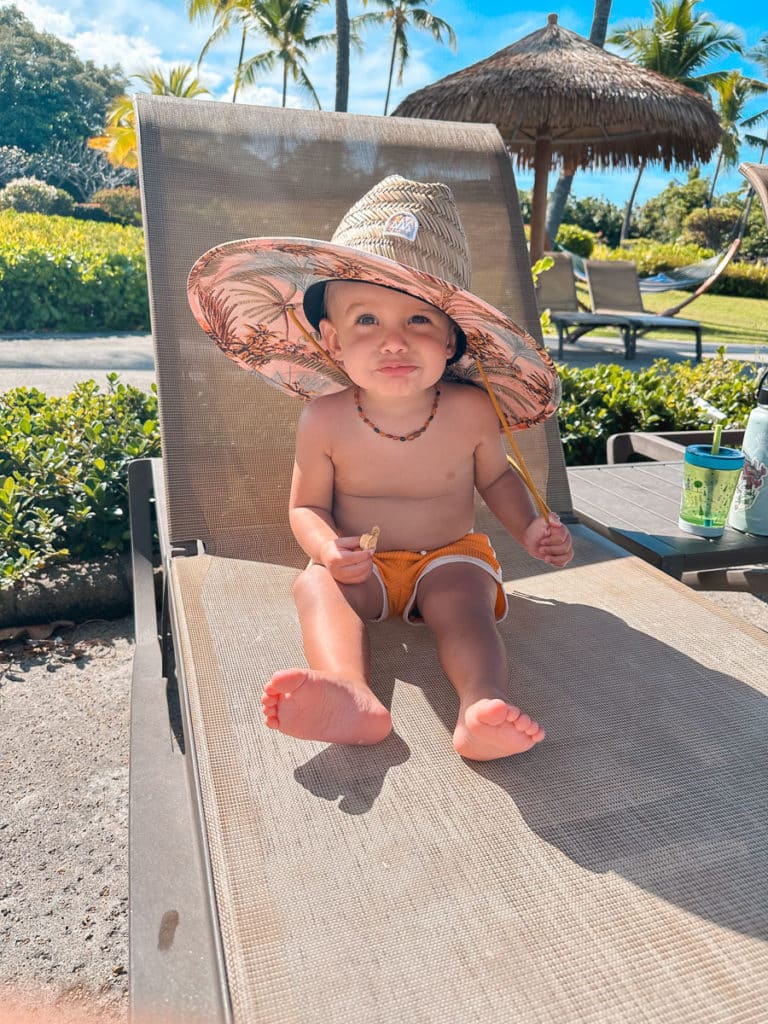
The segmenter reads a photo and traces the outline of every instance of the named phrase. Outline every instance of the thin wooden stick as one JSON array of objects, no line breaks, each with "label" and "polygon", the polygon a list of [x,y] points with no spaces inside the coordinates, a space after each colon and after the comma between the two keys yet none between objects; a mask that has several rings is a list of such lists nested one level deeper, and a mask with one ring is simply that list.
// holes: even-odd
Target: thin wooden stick
[{"label": "thin wooden stick", "polygon": [[323,348],[305,329],[298,318],[292,306],[287,306],[286,309],[289,317],[304,339],[316,349],[326,360],[332,366],[346,377],[348,376],[342,366],[332,357],[328,351]]},{"label": "thin wooden stick", "polygon": [[512,433],[488,378],[479,360],[475,360],[478,371],[489,396],[514,455],[514,459],[507,455],[508,460],[522,478],[529,490],[540,514],[548,520],[552,512],[540,494],[527,467]]}]

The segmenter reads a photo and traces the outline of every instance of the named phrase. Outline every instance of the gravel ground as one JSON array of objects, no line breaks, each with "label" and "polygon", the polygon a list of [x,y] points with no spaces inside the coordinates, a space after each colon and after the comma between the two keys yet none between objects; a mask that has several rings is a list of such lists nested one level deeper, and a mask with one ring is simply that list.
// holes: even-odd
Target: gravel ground
[{"label": "gravel ground", "polygon": [[9,641],[0,646],[0,743],[2,878],[0,882],[0,983],[18,996],[28,996],[34,1008],[24,1020],[44,1019],[61,1024],[78,1018],[87,1006],[100,1023],[120,1024],[127,1019],[127,971],[128,837],[127,802],[130,668],[133,650],[131,618],[111,622],[94,621],[56,631],[51,641]]}]

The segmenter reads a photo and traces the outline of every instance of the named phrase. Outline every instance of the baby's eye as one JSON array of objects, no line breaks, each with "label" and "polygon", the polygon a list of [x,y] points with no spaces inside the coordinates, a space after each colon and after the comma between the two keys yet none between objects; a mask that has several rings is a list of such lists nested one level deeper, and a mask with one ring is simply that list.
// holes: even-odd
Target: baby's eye
[{"label": "baby's eye", "polygon": [[421,314],[416,314],[410,318],[412,323],[419,324],[427,324],[431,323],[431,319],[427,315]]},{"label": "baby's eye", "polygon": [[356,323],[363,325],[373,325],[377,322],[375,316],[371,314],[363,314],[358,317]]}]

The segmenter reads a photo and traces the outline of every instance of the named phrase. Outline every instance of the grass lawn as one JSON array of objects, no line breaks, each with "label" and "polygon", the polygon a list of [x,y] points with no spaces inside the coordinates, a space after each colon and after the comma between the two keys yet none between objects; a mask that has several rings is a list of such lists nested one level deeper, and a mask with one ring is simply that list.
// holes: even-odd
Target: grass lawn
[{"label": "grass lawn", "polygon": [[[727,345],[768,345],[768,299],[742,298],[705,293],[680,311],[679,317],[698,320],[702,325],[704,342]],[[680,291],[671,291],[662,293],[644,293],[643,300],[647,311],[659,313],[668,308],[676,305],[687,297],[688,293]],[[579,285],[578,290],[580,299],[589,308],[588,292]],[[616,331],[604,330],[595,330],[594,335],[612,335]],[[654,332],[654,337],[663,338],[666,332]]]},{"label": "grass lawn", "polygon": [[[702,325],[702,335],[705,342],[748,345],[755,344],[768,345],[768,299],[742,298],[705,293],[680,311],[679,316],[698,320]],[[642,299],[649,311],[660,312],[684,300],[686,293],[673,291],[673,292],[645,294]]]}]

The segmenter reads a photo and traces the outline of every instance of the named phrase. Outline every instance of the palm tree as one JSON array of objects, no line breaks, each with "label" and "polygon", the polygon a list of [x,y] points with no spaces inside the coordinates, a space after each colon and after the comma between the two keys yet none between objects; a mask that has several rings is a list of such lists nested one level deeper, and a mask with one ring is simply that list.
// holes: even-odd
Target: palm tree
[{"label": "palm tree", "polygon": [[363,15],[357,20],[360,24],[373,23],[391,26],[392,44],[387,90],[383,114],[387,115],[396,63],[397,65],[397,84],[402,85],[404,70],[410,56],[408,44],[407,29],[411,26],[430,33],[437,42],[442,43],[444,34],[450,47],[455,51],[457,42],[455,32],[448,23],[432,14],[427,8],[435,0],[370,0],[384,9],[380,12]]},{"label": "palm tree", "polygon": [[190,21],[213,14],[214,31],[204,44],[197,61],[198,70],[209,49],[230,32],[238,24],[241,32],[239,55],[235,71],[232,102],[236,102],[249,27],[248,20],[252,5],[251,0],[187,0],[187,11]]},{"label": "palm tree", "polygon": [[[713,198],[717,179],[722,168],[735,166],[739,159],[739,152],[742,141],[739,131],[740,126],[747,123],[741,119],[744,106],[749,99],[756,95],[768,92],[768,83],[743,76],[739,70],[733,70],[720,80],[713,83],[721,125],[722,133],[717,161],[708,196],[707,203],[711,204]],[[768,109],[748,119],[749,127],[768,116]]]},{"label": "palm tree", "polygon": [[[752,49],[747,52],[747,56],[756,63],[768,74],[768,35],[764,35]],[[752,145],[759,145],[762,149],[757,162],[762,164],[768,145],[768,140],[759,137],[755,137],[747,134],[744,139]],[[751,128],[768,117],[768,108],[746,119],[742,123],[743,127]],[[750,193],[754,195],[754,190],[750,188]]]},{"label": "palm tree", "polygon": [[[560,170],[559,177],[548,204],[546,218],[546,231],[551,243],[553,244],[559,228],[572,185],[574,173],[565,167]],[[589,41],[600,48],[604,48],[612,0],[595,0],[592,23]]]},{"label": "palm tree", "polygon": [[[738,31],[726,25],[712,20],[704,13],[698,14],[694,9],[701,0],[651,0],[654,16],[650,23],[632,23],[617,29],[607,40],[627,51],[630,58],[645,68],[658,72],[702,94],[706,93],[710,85],[726,76],[726,72],[702,72],[709,60],[728,52],[742,53],[741,38]],[[632,208],[645,164],[642,160],[638,168],[638,174],[627,205],[621,235],[622,241],[628,236]]]},{"label": "palm tree", "polygon": [[[88,147],[103,151],[112,165],[135,169],[138,165],[138,159],[133,102],[130,96],[121,96],[116,99],[108,112],[104,133],[88,140]],[[211,95],[196,77],[189,78],[193,73],[192,65],[178,65],[171,68],[166,79],[163,69],[149,69],[131,77],[144,83],[152,94],[177,96],[183,98],[194,98],[201,95]]]},{"label": "palm tree", "polygon": [[300,89],[308,93],[320,110],[322,105],[305,69],[308,57],[311,52],[334,47],[336,39],[335,33],[307,36],[310,20],[326,0],[264,0],[250,3],[248,12],[244,16],[248,30],[252,28],[267,41],[271,48],[243,62],[237,74],[236,87],[245,84],[253,84],[259,74],[269,73],[279,61],[283,65],[282,84],[282,106],[286,106],[289,75]]},{"label": "palm tree", "polygon": [[335,0],[336,10],[336,34],[337,42],[335,111],[347,111],[349,86],[350,64],[350,24],[347,0]]}]

